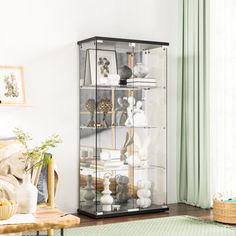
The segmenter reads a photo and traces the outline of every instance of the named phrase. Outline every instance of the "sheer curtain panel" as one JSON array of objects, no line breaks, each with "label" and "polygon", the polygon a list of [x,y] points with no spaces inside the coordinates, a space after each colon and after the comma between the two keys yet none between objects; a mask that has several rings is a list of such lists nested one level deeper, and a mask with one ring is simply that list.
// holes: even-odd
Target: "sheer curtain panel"
[{"label": "sheer curtain panel", "polygon": [[232,195],[236,196],[236,0],[211,0],[210,25],[210,63],[210,134],[211,172],[211,192],[213,196],[216,193],[222,193],[226,195]]}]

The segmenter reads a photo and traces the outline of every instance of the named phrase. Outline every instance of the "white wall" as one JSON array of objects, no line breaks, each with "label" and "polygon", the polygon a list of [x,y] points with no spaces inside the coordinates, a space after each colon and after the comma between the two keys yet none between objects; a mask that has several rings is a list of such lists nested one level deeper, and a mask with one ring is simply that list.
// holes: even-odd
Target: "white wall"
[{"label": "white wall", "polygon": [[1,0],[0,27],[0,65],[22,65],[25,70],[25,75],[28,107],[0,107],[0,136],[10,132],[14,127],[18,126],[32,133],[37,141],[52,133],[59,133],[62,137],[63,143],[56,151],[56,155],[60,177],[59,187],[57,197],[57,203],[61,209],[70,212],[75,212],[78,205],[78,88],[78,57],[76,41],[96,35],[103,36],[165,41],[170,41],[169,56],[169,93],[168,97],[169,103],[168,112],[169,134],[168,163],[169,167],[168,174],[168,202],[176,202],[175,190],[176,186],[175,168],[176,114],[176,74],[177,20],[177,0],[99,0],[42,0],[38,1],[30,0],[11,0],[5,1]]}]

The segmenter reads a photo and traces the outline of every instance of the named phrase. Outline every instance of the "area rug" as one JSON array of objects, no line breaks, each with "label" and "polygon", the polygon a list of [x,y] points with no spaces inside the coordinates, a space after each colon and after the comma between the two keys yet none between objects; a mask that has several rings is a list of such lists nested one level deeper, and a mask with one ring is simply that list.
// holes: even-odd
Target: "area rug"
[{"label": "area rug", "polygon": [[[140,220],[122,223],[117,223],[85,227],[81,227],[70,229],[65,229],[65,236],[236,236],[236,228],[229,226],[198,218],[187,216],[175,216],[177,217],[156,218],[154,219]],[[54,236],[59,236],[61,232],[56,231]],[[36,234],[24,234],[24,236],[31,236]],[[45,233],[41,233],[40,235],[45,235]]]}]

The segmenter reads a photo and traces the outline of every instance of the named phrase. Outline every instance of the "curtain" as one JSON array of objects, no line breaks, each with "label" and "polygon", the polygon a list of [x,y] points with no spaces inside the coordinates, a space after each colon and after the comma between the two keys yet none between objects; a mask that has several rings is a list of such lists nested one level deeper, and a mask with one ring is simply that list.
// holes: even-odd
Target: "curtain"
[{"label": "curtain", "polygon": [[236,0],[212,0],[211,5],[210,31],[211,43],[210,57],[211,61],[210,68],[210,105],[211,109],[210,116],[211,122],[210,129],[211,171],[212,195],[216,193],[222,193],[227,197],[236,196],[236,26]]},{"label": "curtain", "polygon": [[209,4],[208,0],[179,0],[180,24],[180,36],[179,40],[180,44],[180,48],[178,65],[178,100],[177,149],[177,193],[178,201],[205,208],[210,207],[210,195],[209,184],[210,180],[209,165],[209,79],[209,36]]}]

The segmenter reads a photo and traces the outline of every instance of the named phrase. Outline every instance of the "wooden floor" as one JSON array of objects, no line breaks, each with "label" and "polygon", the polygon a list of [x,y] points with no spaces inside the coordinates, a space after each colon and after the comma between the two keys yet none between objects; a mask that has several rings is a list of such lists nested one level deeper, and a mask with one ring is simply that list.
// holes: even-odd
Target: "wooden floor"
[{"label": "wooden floor", "polygon": [[212,219],[212,211],[210,210],[206,210],[191,206],[183,204],[170,204],[168,205],[170,209],[170,210],[166,212],[158,213],[146,214],[129,216],[115,217],[111,218],[99,219],[95,219],[79,214],[76,215],[79,216],[81,221],[80,224],[81,227],[86,226],[99,225],[113,223],[124,222],[138,220],[156,218],[173,216],[186,215],[194,216],[199,217],[206,219]]}]

